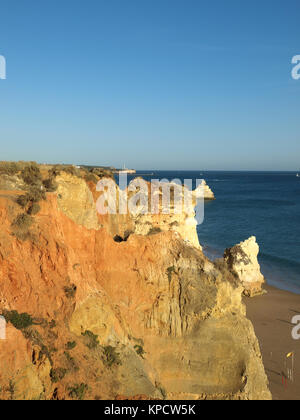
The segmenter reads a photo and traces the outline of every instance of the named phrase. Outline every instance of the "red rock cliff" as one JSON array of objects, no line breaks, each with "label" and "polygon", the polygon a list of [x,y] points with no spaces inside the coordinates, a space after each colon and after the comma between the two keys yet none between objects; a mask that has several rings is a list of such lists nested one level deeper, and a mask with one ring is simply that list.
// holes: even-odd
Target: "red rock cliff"
[{"label": "red rock cliff", "polygon": [[[61,176],[57,193],[48,193],[46,201],[41,202],[41,211],[36,215],[27,240],[23,241],[14,236],[10,225],[20,211],[16,202],[17,192],[0,191],[0,310],[8,320],[7,339],[0,341],[0,381],[2,398],[21,399],[87,399],[128,397],[133,398],[190,398],[269,399],[270,395],[257,340],[251,323],[247,320],[241,298],[242,288],[224,264],[215,265],[204,256],[201,250],[189,245],[179,233],[171,230],[149,235],[131,234],[127,241],[116,242],[112,231],[118,223],[108,216],[100,217],[95,211],[96,191],[88,189],[84,181],[67,176]],[[32,321],[25,325],[17,323],[27,318],[21,314],[28,314]]]}]

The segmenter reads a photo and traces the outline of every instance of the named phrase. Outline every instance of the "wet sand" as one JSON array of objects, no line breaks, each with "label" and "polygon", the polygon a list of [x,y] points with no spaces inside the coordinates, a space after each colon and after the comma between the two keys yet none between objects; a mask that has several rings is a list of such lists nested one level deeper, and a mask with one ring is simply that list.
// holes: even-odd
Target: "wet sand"
[{"label": "wet sand", "polygon": [[[280,290],[270,286],[264,286],[268,293],[251,299],[247,298],[244,299],[247,309],[247,317],[252,321],[258,339],[260,344],[264,365],[270,384],[270,390],[274,400],[300,400],[300,340],[294,340],[292,337],[292,329],[296,326],[290,322],[295,315],[300,315],[300,295]],[[291,351],[295,352],[294,363],[294,381],[282,379],[284,374],[287,375],[287,370],[292,367],[292,358],[287,359],[286,356]]]}]

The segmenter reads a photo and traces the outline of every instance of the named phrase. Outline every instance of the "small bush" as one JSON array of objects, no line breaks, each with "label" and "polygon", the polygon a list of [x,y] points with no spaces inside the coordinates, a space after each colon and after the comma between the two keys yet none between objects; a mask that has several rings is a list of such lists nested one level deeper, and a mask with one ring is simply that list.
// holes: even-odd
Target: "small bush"
[{"label": "small bush", "polygon": [[21,177],[26,184],[28,185],[37,186],[41,184],[42,176],[40,170],[38,166],[34,164],[27,166],[23,169],[21,173]]},{"label": "small bush", "polygon": [[86,182],[94,182],[92,183],[96,184],[98,183],[98,179],[95,174],[91,173],[88,173],[84,178]]},{"label": "small bush", "polygon": [[29,240],[33,242],[37,239],[36,238],[34,235],[32,235],[30,231],[18,231],[16,230],[13,234],[18,240],[24,242]]},{"label": "small bush", "polygon": [[51,179],[55,178],[55,177],[60,175],[61,171],[61,167],[57,165],[56,165],[52,167],[48,172],[49,179]]},{"label": "small bush", "polygon": [[18,173],[19,171],[18,164],[14,162],[4,162],[0,164],[0,174],[2,175],[6,174],[7,175],[12,176]]},{"label": "small bush", "polygon": [[53,192],[57,190],[58,186],[56,182],[55,182],[53,178],[49,178],[43,181],[43,185],[47,192]]},{"label": "small bush", "polygon": [[73,166],[63,166],[62,165],[61,170],[69,174],[74,176],[78,176],[79,174],[79,173],[78,169]]},{"label": "small bush", "polygon": [[98,336],[94,334],[90,331],[89,332],[88,330],[83,333],[82,332],[82,336],[87,338],[87,342],[86,345],[89,349],[93,349],[97,347],[99,345]]},{"label": "small bush", "polygon": [[41,188],[33,187],[31,187],[28,192],[27,194],[31,202],[38,202],[46,199],[46,196],[45,191],[41,190]]},{"label": "small bush", "polygon": [[103,347],[105,359],[104,362],[108,367],[111,367],[113,365],[122,365],[119,354],[116,352],[116,348],[115,348],[111,346]]},{"label": "small bush", "polygon": [[64,287],[64,290],[66,297],[70,299],[75,297],[77,288],[76,285],[72,284],[69,286]]},{"label": "small bush", "polygon": [[71,350],[75,348],[77,344],[74,340],[73,342],[69,342],[66,344],[66,348],[67,350]]},{"label": "small bush", "polygon": [[33,321],[32,317],[28,314],[27,313],[23,313],[19,314],[17,311],[13,310],[14,311],[5,311],[3,315],[7,322],[10,322],[16,329],[20,330],[28,328],[28,327],[33,325]]},{"label": "small bush", "polygon": [[110,178],[114,180],[116,180],[115,179],[114,175],[112,171],[99,168],[95,168],[91,170],[91,172],[99,177],[100,179],[105,178]]},{"label": "small bush", "polygon": [[152,235],[157,234],[162,232],[161,228],[157,227],[153,227],[149,230],[148,235]]},{"label": "small bush", "polygon": [[30,203],[37,203],[42,200],[45,200],[46,198],[45,192],[40,189],[36,187],[32,187],[26,194],[18,197],[17,202],[22,208],[24,208]]},{"label": "small bush", "polygon": [[125,242],[129,239],[130,235],[131,235],[135,232],[127,230],[126,230],[123,237],[119,235],[114,236],[114,241],[118,243]]},{"label": "small bush", "polygon": [[80,384],[76,384],[72,387],[69,387],[69,396],[74,399],[81,400],[83,400],[88,389],[88,387],[86,384],[82,383]]},{"label": "small bush", "polygon": [[29,208],[27,212],[28,214],[32,216],[38,214],[40,212],[41,208],[39,204],[37,203],[33,203]]},{"label": "small bush", "polygon": [[27,195],[22,195],[17,198],[17,203],[21,206],[19,207],[25,208],[28,204],[30,201],[30,199],[28,195],[26,194]]},{"label": "small bush", "polygon": [[33,236],[29,230],[32,224],[34,219],[29,215],[27,214],[19,214],[12,223],[11,228],[12,226],[12,234],[16,237],[21,241],[31,240],[34,241],[35,239],[34,234]]},{"label": "small bush", "polygon": [[51,369],[50,373],[51,381],[54,383],[56,383],[62,380],[65,376],[67,372],[67,370],[62,368],[57,368],[55,369]]},{"label": "small bush", "polygon": [[143,348],[143,347],[139,345],[135,345],[134,348],[137,354],[144,359],[144,354],[146,354],[146,353]]},{"label": "small bush", "polygon": [[13,228],[16,228],[24,231],[29,229],[31,226],[33,222],[33,218],[26,214],[21,214],[16,217],[12,224]]},{"label": "small bush", "polygon": [[124,242],[124,239],[119,235],[115,235],[113,239],[115,242],[120,243]]}]

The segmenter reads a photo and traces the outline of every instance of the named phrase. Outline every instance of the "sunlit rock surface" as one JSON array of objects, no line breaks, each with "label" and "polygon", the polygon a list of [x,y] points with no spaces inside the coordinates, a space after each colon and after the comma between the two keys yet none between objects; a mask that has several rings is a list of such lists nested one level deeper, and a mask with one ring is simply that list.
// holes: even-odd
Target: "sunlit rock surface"
[{"label": "sunlit rock surface", "polygon": [[265,280],[261,272],[260,266],[258,262],[259,247],[254,236],[249,238],[249,239],[231,248],[225,250],[224,258],[229,269],[236,274],[244,289],[244,294],[248,296],[253,296],[262,292],[262,286]]},{"label": "sunlit rock surface", "polygon": [[[22,241],[12,234],[11,223],[21,211],[16,201],[17,192],[0,191],[0,312],[7,314],[17,311],[17,320],[24,322],[24,314],[29,314],[33,322],[28,326],[9,320],[7,339],[0,342],[0,397],[7,399],[116,399],[120,398],[215,399],[271,399],[258,343],[251,323],[246,317],[242,297],[243,286],[224,262],[211,263],[204,255],[195,239],[195,225],[190,225],[188,232],[181,224],[193,216],[192,212],[174,219],[169,215],[156,215],[146,220],[125,215],[98,215],[95,209],[100,194],[92,183],[84,185],[72,176],[63,176],[57,179],[59,184],[57,192],[47,194],[47,199],[41,202],[41,211],[35,216],[27,241]],[[127,238],[116,239],[116,235],[123,235],[126,229],[131,231]],[[143,230],[147,220],[151,223],[152,231]]]}]

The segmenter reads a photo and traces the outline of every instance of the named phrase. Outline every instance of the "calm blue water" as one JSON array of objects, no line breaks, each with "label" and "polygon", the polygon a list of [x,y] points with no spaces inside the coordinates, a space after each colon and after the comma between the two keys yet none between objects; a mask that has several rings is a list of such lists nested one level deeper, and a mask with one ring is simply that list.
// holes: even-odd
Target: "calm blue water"
[{"label": "calm blue water", "polygon": [[155,178],[166,178],[170,180],[177,178],[182,180],[186,178],[205,179],[215,194],[217,200],[205,203],[205,216],[204,223],[198,227],[199,240],[208,256],[212,258],[221,256],[225,248],[230,247],[254,235],[260,246],[260,254],[259,258],[263,272],[269,284],[288,290],[300,293],[300,178],[297,178],[295,173],[273,172],[244,172],[158,171],[154,171],[152,176],[142,176],[148,180]]}]

